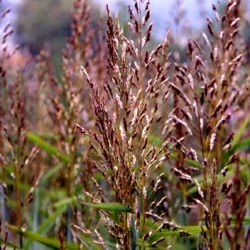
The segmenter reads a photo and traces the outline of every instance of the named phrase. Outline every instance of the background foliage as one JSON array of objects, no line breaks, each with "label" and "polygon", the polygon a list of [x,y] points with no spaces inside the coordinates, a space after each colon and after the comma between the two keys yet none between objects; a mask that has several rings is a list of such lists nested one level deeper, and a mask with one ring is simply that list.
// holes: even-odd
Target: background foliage
[{"label": "background foliage", "polygon": [[[150,22],[150,5],[148,1],[136,1],[128,9],[128,21],[113,15],[107,6],[106,28],[95,6],[83,0],[68,1],[31,1],[26,0],[17,23],[16,39],[22,44],[20,48],[11,47],[8,42],[13,32],[11,25],[7,24],[2,33],[0,69],[0,159],[1,249],[184,249],[250,249],[249,191],[250,110],[248,24],[247,14],[239,0],[230,0],[223,6],[213,6],[214,15],[206,20],[206,26],[202,32],[181,42],[180,35],[169,32],[163,41],[152,38],[153,26]],[[176,21],[180,34],[187,32],[181,21]],[[1,21],[9,13],[8,9],[2,13]]]}]

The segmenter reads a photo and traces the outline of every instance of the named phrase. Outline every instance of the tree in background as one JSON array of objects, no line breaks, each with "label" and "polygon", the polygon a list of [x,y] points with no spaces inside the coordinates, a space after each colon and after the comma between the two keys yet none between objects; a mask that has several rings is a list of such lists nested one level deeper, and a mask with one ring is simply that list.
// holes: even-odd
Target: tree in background
[{"label": "tree in background", "polygon": [[18,43],[22,46],[28,46],[32,54],[37,54],[44,45],[45,43],[52,50],[57,49],[55,50],[61,49],[66,37],[70,35],[70,30],[72,7],[72,1],[66,0],[49,0],[45,1],[33,0],[25,0],[21,6],[18,13],[16,25],[17,25],[16,39]]},{"label": "tree in background", "polygon": [[[45,45],[54,55],[58,55],[66,41],[67,37],[69,37],[71,32],[71,25],[73,6],[73,0],[48,0],[44,1],[34,0],[24,0],[22,4],[18,13],[16,24],[17,28],[15,39],[17,43],[24,47],[28,46],[32,54],[37,54]],[[93,13],[92,17],[95,17],[92,25],[93,27],[97,25],[100,18],[98,7],[92,3],[89,5]]]},{"label": "tree in background", "polygon": [[[68,38],[69,38],[74,27],[74,20],[72,20],[73,8],[75,0],[48,0],[44,1],[34,0],[23,0],[23,1],[17,14],[16,23],[15,42],[22,48],[28,49],[32,55],[38,55],[44,47],[50,53],[52,61],[53,67],[55,70],[57,76],[61,76],[62,72],[61,66],[62,60],[61,52],[64,48]],[[100,37],[104,37],[106,29],[105,27],[106,21],[103,21],[104,18],[100,16],[100,12],[98,6],[88,0],[88,4],[89,14],[88,18],[92,29],[94,39],[92,41],[91,46],[94,52],[97,54]],[[80,38],[82,41],[85,39],[87,31],[78,31],[82,34]]]}]

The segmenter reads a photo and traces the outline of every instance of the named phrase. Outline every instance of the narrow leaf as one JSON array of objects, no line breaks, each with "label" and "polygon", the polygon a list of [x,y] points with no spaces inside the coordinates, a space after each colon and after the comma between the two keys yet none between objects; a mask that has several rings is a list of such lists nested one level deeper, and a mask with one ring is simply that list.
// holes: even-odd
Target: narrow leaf
[{"label": "narrow leaf", "polygon": [[[37,234],[41,235],[46,233],[50,230],[53,225],[55,221],[65,210],[67,206],[64,205],[64,206],[59,207],[56,211],[49,216],[40,226],[36,232]],[[26,246],[25,244],[26,249],[29,249],[30,243],[31,245],[33,239],[31,237],[31,239],[27,241]]]},{"label": "narrow leaf", "polygon": [[241,138],[244,133],[250,122],[250,116],[246,118],[240,127],[237,132],[234,136],[233,138],[232,145],[233,147],[240,142]]},{"label": "narrow leaf", "polygon": [[123,212],[132,212],[132,209],[128,206],[123,204],[117,203],[105,203],[95,204],[91,203],[83,202],[84,205],[92,207],[97,209],[101,209],[110,211]]},{"label": "narrow leaf", "polygon": [[27,132],[27,138],[31,141],[33,142],[42,149],[44,150],[51,155],[55,156],[59,159],[65,163],[68,163],[69,161],[69,160],[68,156],[60,152],[59,151],[58,149],[45,141],[41,138],[35,134],[31,132]]},{"label": "narrow leaf", "polygon": [[[40,243],[44,245],[53,249],[60,249],[61,244],[58,239],[53,239],[46,237],[42,236],[38,233],[36,233],[26,230],[21,230],[21,229],[17,227],[12,225],[8,225],[9,228],[13,231],[20,234],[21,235],[35,241]],[[75,244],[71,243],[68,243],[67,245],[67,249],[72,250],[77,250],[78,248]]]}]

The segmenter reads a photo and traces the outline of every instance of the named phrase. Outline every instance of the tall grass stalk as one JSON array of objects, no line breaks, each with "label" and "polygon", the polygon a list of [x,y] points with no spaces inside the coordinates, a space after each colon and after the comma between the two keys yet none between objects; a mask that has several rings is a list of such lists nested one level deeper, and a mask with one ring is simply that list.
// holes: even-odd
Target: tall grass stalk
[{"label": "tall grass stalk", "polygon": [[[150,249],[250,249],[249,191],[250,105],[248,51],[241,28],[245,17],[240,0],[228,0],[221,10],[213,4],[213,17],[207,17],[207,26],[202,34],[187,39],[186,47],[175,41],[176,37],[170,30],[162,42],[152,45],[152,25],[149,0],[135,0],[133,5],[128,7],[128,22],[122,24],[119,15],[113,15],[107,5],[107,32],[103,33],[102,26],[93,28],[90,5],[84,0],[75,0],[71,34],[61,55],[62,61],[60,72],[55,70],[50,51],[45,48],[34,58],[15,48],[11,53],[6,45],[8,38],[13,32],[9,24],[2,33],[2,47],[0,63],[0,214],[0,248],[33,249]],[[14,60],[16,53],[20,53],[24,62],[18,70]],[[180,18],[176,18],[180,38],[182,28]],[[2,14],[1,23],[9,9]]]}]

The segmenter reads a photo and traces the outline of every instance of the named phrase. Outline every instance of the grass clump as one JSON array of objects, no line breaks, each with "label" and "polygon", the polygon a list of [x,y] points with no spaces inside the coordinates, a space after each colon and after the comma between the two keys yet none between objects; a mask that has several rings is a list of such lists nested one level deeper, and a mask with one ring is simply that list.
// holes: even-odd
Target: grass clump
[{"label": "grass clump", "polygon": [[62,53],[62,65],[60,74],[54,70],[49,51],[42,50],[36,59],[35,74],[29,74],[24,70],[16,74],[10,71],[11,57],[4,53],[1,65],[0,141],[1,183],[1,241],[3,246],[24,249],[34,249],[47,247],[57,249],[249,249],[249,145],[249,75],[246,60],[247,51],[240,27],[243,17],[239,0],[228,1],[221,15],[214,5],[215,21],[207,19],[207,30],[197,39],[188,39],[186,60],[175,60],[176,51],[171,51],[173,39],[170,31],[163,42],[153,47],[150,42],[153,25],[150,21],[150,1],[137,0],[128,8],[129,20],[125,34],[118,16],[113,17],[107,5],[107,32],[105,37],[91,26],[91,17],[87,2],[83,0],[75,0],[72,33]]}]

